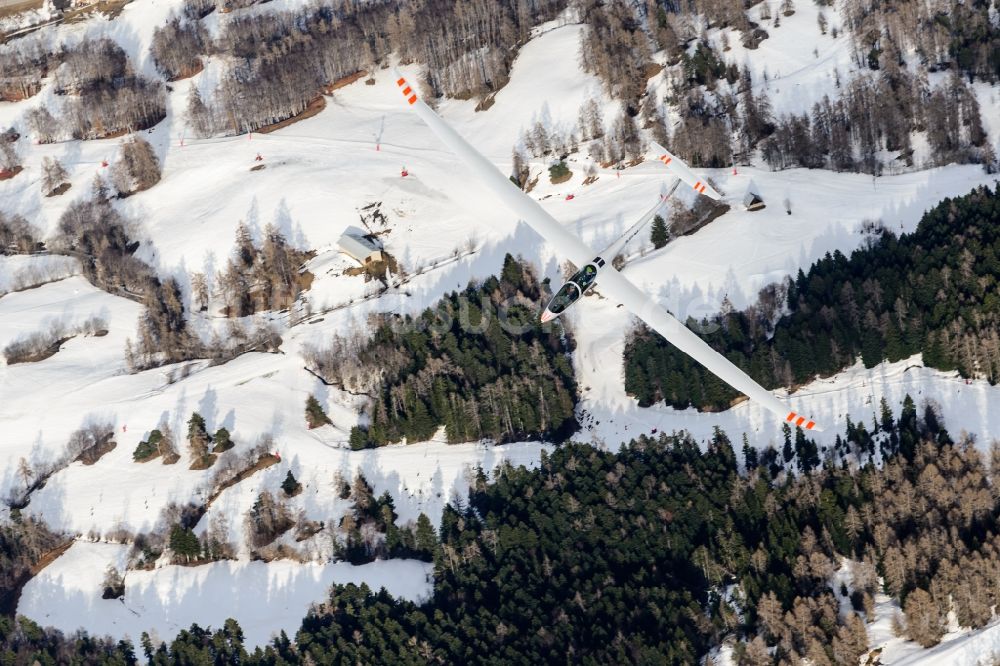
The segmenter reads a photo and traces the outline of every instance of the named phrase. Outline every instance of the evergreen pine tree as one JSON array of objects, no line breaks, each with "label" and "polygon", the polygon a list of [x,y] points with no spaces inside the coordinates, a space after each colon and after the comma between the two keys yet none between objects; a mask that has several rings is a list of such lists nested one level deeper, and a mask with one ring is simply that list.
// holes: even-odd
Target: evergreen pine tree
[{"label": "evergreen pine tree", "polygon": [[199,555],[201,547],[197,537],[190,528],[186,528],[179,524],[175,524],[170,533],[169,542],[169,546],[175,555],[183,558],[187,562]]},{"label": "evergreen pine tree", "polygon": [[193,469],[203,469],[211,465],[214,461],[216,457],[210,455],[209,450],[210,438],[207,432],[204,418],[195,411],[188,421],[188,431],[187,435],[191,454]]},{"label": "evergreen pine tree", "polygon": [[367,448],[369,444],[368,434],[365,430],[358,426],[353,426],[350,432],[349,441],[350,448],[355,451]]},{"label": "evergreen pine tree", "polygon": [[803,473],[808,474],[820,464],[817,447],[814,441],[805,436],[805,432],[800,428],[796,428],[795,443],[795,451],[797,458],[797,463],[799,468]]},{"label": "evergreen pine tree", "polygon": [[281,485],[281,487],[287,496],[291,497],[297,495],[301,490],[301,484],[296,479],[291,470],[288,470],[287,474]]},{"label": "evergreen pine tree", "polygon": [[904,398],[903,407],[899,420],[899,439],[900,437],[899,449],[901,454],[908,462],[912,462],[916,454],[917,444],[919,440],[919,436],[916,407],[912,397],[908,394]]},{"label": "evergreen pine tree", "polygon": [[743,451],[746,471],[749,472],[757,468],[759,464],[757,449],[749,443],[746,433],[743,433]]},{"label": "evergreen pine tree", "polygon": [[235,445],[231,438],[230,432],[224,427],[220,427],[212,438],[214,442],[213,452],[220,453],[232,449]]},{"label": "evergreen pine tree", "polygon": [[421,513],[418,517],[415,532],[415,542],[416,556],[420,559],[427,561],[432,561],[437,544],[437,537],[431,522],[425,513]]},{"label": "evergreen pine tree", "polygon": [[306,399],[305,414],[309,430],[315,428],[332,423],[331,421],[316,398],[311,393]]},{"label": "evergreen pine tree", "polygon": [[669,237],[667,227],[664,220],[660,215],[656,215],[653,221],[651,231],[651,241],[656,249],[662,248],[668,243]]}]

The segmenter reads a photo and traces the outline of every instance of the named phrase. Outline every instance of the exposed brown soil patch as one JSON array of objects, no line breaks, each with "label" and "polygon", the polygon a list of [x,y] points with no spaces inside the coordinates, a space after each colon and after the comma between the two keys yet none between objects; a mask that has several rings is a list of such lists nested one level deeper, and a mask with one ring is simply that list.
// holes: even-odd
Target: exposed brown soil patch
[{"label": "exposed brown soil patch", "polygon": [[475,112],[485,111],[492,107],[495,102],[495,93],[490,95],[489,95],[479,102],[475,108]]},{"label": "exposed brown soil patch", "polygon": [[137,458],[133,457],[133,461],[137,463],[144,463],[149,462],[155,459],[160,456],[160,452],[158,450],[154,450],[151,454],[145,457],[141,458]]},{"label": "exposed brown soil patch", "polygon": [[258,460],[254,465],[243,470],[230,480],[223,483],[217,488],[207,500],[205,506],[205,510],[227,489],[232,486],[243,481],[259,471],[263,470],[280,462],[280,458],[270,453],[262,456]]},{"label": "exposed brown soil patch", "polygon": [[213,465],[217,459],[217,456],[213,454],[208,454],[196,460],[190,465],[189,469],[194,470],[203,470],[207,469]]},{"label": "exposed brown soil patch", "polygon": [[32,9],[40,8],[44,5],[42,0],[25,0],[22,2],[18,2],[6,5],[0,11],[0,17],[12,16]]},{"label": "exposed brown soil patch", "polygon": [[383,259],[379,261],[371,261],[362,266],[351,267],[344,270],[344,274],[351,276],[363,275],[366,282],[373,280],[380,280],[386,285],[385,277],[388,270],[394,274],[399,275],[399,268],[397,260],[390,254],[383,250],[382,255]]},{"label": "exposed brown soil patch", "polygon": [[171,82],[174,82],[187,79],[203,71],[204,67],[203,61],[199,57],[197,65],[182,70],[176,77],[167,80]]},{"label": "exposed brown soil patch", "polygon": [[96,464],[102,457],[116,448],[117,444],[110,433],[103,441],[81,453],[76,459],[83,464],[88,466]]},{"label": "exposed brown soil patch", "polygon": [[11,169],[0,169],[0,181],[8,180],[14,177],[23,171],[23,167],[19,165]]},{"label": "exposed brown soil patch", "polygon": [[292,117],[276,123],[262,127],[256,130],[257,133],[267,134],[291,125],[297,122],[314,116],[321,112],[326,106],[326,101],[324,97],[320,96],[310,102],[302,112]]},{"label": "exposed brown soil patch", "polygon": [[36,353],[7,360],[8,365],[12,365],[20,363],[29,363],[42,361],[56,354],[64,343],[76,336],[72,336],[63,337],[56,340],[50,345]]},{"label": "exposed brown soil patch", "polygon": [[687,236],[693,234],[713,221],[726,213],[730,210],[730,206],[725,204],[721,204],[716,206],[701,220],[693,227],[682,234],[682,235]]},{"label": "exposed brown soil patch", "polygon": [[60,185],[45,196],[49,197],[58,196],[63,194],[68,191],[71,187],[71,183],[67,182]]},{"label": "exposed brown soil patch", "polygon": [[323,92],[325,94],[330,94],[336,90],[340,89],[357,81],[366,76],[368,72],[362,71],[358,71],[353,74],[340,78],[324,87]]},{"label": "exposed brown soil patch", "polygon": [[663,66],[657,63],[649,63],[644,67],[643,72],[643,77],[647,79],[651,78],[659,73],[663,70]]}]

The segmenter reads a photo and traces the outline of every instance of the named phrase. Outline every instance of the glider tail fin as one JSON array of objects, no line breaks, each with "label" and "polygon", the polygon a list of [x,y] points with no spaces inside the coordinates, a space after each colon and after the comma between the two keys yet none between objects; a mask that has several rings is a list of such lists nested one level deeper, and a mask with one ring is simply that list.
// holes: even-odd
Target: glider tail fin
[{"label": "glider tail fin", "polygon": [[684,162],[656,142],[652,142],[651,147],[657,159],[663,163],[671,173],[679,178],[697,192],[717,201],[722,200],[722,195],[718,192],[703,178],[698,177]]}]

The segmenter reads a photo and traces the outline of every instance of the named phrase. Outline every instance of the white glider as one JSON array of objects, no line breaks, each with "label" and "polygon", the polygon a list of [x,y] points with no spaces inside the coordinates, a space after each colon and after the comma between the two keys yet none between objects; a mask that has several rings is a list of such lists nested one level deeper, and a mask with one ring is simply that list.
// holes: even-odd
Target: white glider
[{"label": "white glider", "polygon": [[[593,251],[554,219],[534,200],[516,186],[418,97],[414,89],[397,70],[396,82],[407,103],[449,149],[457,155],[509,209],[526,222],[575,264],[584,267],[560,289],[546,310],[543,321],[558,315],[595,284],[599,273],[601,292],[610,299],[618,302],[680,350],[691,357],[728,384],[785,421],[808,430],[820,430],[814,421],[789,409],[787,405],[757,383],[747,374],[711,347],[619,272],[600,256],[594,257]],[[699,178],[681,161],[661,147],[653,145],[658,157],[675,176],[701,193],[718,200],[722,196]],[[556,302],[564,292],[568,302]]]},{"label": "white glider", "polygon": [[670,171],[697,192],[717,201],[721,200],[722,196],[704,179],[699,177],[682,161],[657,143],[652,141],[651,146],[658,160],[664,163]]}]

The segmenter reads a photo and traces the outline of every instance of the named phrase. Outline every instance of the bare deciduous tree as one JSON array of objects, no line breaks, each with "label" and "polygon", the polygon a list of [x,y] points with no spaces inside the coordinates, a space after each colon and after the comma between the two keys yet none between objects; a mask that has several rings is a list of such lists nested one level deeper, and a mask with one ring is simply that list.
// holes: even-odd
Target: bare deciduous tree
[{"label": "bare deciduous tree", "polygon": [[25,115],[25,119],[29,129],[34,133],[39,143],[44,144],[51,143],[57,140],[62,131],[59,121],[53,115],[47,106],[39,106],[28,111]]},{"label": "bare deciduous tree", "polygon": [[940,640],[944,633],[945,626],[942,613],[929,593],[921,588],[917,588],[907,595],[904,610],[907,637],[925,647],[936,645]]},{"label": "bare deciduous tree", "polygon": [[0,135],[0,169],[11,171],[21,166],[21,157],[17,149],[15,141],[11,140],[6,136]]},{"label": "bare deciduous tree", "polygon": [[10,215],[0,212],[0,255],[13,254],[24,254],[34,251],[38,244],[38,235],[32,226],[21,215]]},{"label": "bare deciduous tree", "polygon": [[192,310],[205,311],[208,307],[210,293],[207,280],[205,273],[197,272],[191,275],[192,306]]},{"label": "bare deciduous tree", "polygon": [[134,136],[121,145],[120,157],[113,166],[111,171],[112,181],[120,196],[124,196],[147,189],[157,183],[160,178],[160,168],[159,161],[151,145],[140,137]]},{"label": "bare deciduous tree", "polygon": [[207,31],[199,20],[185,21],[173,16],[165,25],[154,30],[150,51],[158,69],[171,81],[191,76],[201,69],[202,65],[200,55],[206,51],[209,38]]},{"label": "bare deciduous tree", "polygon": [[43,159],[42,190],[48,196],[52,195],[58,188],[68,181],[68,174],[61,162],[57,159],[46,156]]},{"label": "bare deciduous tree", "polygon": [[195,136],[199,138],[203,138],[211,135],[214,130],[214,124],[211,111],[205,103],[197,86],[193,82],[189,88],[186,112],[187,121]]},{"label": "bare deciduous tree", "polygon": [[64,65],[59,68],[55,83],[58,90],[69,96],[63,107],[64,119],[73,137],[83,139],[98,138],[126,131],[135,131],[151,127],[166,116],[166,97],[162,82],[150,80],[133,72],[124,51],[111,39],[85,39],[63,55]]}]

